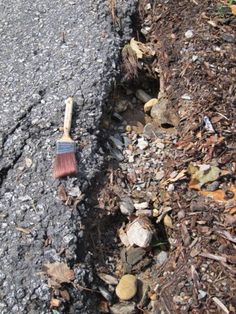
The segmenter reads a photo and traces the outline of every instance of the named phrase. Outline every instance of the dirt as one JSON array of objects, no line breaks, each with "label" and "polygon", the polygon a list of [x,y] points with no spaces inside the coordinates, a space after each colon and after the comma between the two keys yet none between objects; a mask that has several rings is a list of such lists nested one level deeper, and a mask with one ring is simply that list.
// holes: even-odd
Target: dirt
[{"label": "dirt", "polygon": [[[157,170],[154,168],[139,175],[137,170],[142,169],[133,165],[136,175],[132,176],[124,166],[127,162],[127,156],[122,160],[115,161],[110,157],[114,151],[108,149],[107,167],[103,174],[103,182],[96,193],[94,201],[99,209],[99,220],[91,226],[97,230],[90,233],[95,261],[95,272],[104,271],[115,274],[119,279],[126,270],[122,259],[124,247],[121,243],[117,233],[119,228],[133,219],[120,214],[119,202],[123,194],[129,194],[134,199],[145,200],[148,192],[155,192],[161,206],[170,206],[171,226],[152,220],[159,238],[160,250],[168,253],[168,259],[160,266],[156,261],[157,252],[152,245],[133,267],[129,265],[129,271],[137,275],[144,285],[149,285],[152,292],[146,304],[140,303],[140,299],[136,297],[137,313],[236,313],[235,284],[235,184],[235,87],[235,34],[236,18],[230,12],[227,4],[217,1],[165,1],[157,0],[152,2],[140,1],[139,14],[134,20],[136,27],[134,36],[155,52],[154,56],[140,61],[124,57],[123,64],[128,61],[135,69],[127,65],[123,66],[123,79],[112,95],[102,128],[107,127],[103,133],[114,135],[120,129],[120,135],[124,134],[124,121],[133,128],[127,136],[133,140],[133,153],[142,165],[143,154],[138,153],[134,138],[142,136],[145,123],[152,122],[151,118],[146,119],[140,102],[135,97],[135,91],[141,87],[153,97],[164,95],[168,101],[167,110],[179,116],[179,126],[165,129],[158,129],[157,136],[165,145],[162,160],[149,148],[150,156],[156,158],[156,162],[164,172],[164,178],[154,188],[147,185],[136,190],[137,181],[146,182],[152,180]],[[216,166],[227,174],[201,188],[193,188],[191,184],[191,174],[188,169],[190,164]],[[120,114],[121,121],[114,120],[114,109],[119,98],[125,97],[129,103],[127,110]],[[206,120],[211,122],[212,130],[207,129]],[[164,190],[168,196],[165,200],[161,194]],[[140,30],[146,27],[145,37]],[[161,245],[160,238],[164,238],[165,245]],[[150,201],[149,205],[154,207],[155,201]],[[105,311],[103,305],[101,313],[110,313]],[[113,296],[113,302],[120,302]],[[174,179],[182,172],[179,179]],[[149,140],[149,146],[154,145]]]}]

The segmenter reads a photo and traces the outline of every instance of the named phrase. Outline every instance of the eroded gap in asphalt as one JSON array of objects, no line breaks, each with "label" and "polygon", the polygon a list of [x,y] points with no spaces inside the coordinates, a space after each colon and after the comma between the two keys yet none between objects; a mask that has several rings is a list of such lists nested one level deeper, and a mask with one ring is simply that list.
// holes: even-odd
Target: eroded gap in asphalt
[{"label": "eroded gap in asphalt", "polygon": [[[163,156],[162,151],[166,136],[165,132],[167,128],[167,137],[172,136],[173,125],[167,123],[158,127],[149,112],[144,113],[144,104],[150,99],[158,99],[159,85],[159,79],[156,73],[152,74],[148,69],[154,59],[149,58],[142,69],[138,69],[138,76],[131,74],[128,80],[124,75],[117,83],[106,103],[100,129],[100,144],[105,152],[106,158],[104,169],[95,180],[85,198],[85,207],[90,209],[89,217],[83,219],[85,237],[82,244],[78,243],[78,259],[84,262],[89,261],[92,265],[95,276],[96,289],[99,293],[94,293],[98,301],[99,313],[123,313],[124,308],[128,311],[134,311],[142,314],[143,308],[151,310],[152,304],[145,299],[145,295],[155,286],[156,263],[164,264],[169,248],[169,244],[163,220],[164,215],[168,212],[168,208],[162,208],[162,213],[157,213],[161,221],[157,221],[155,207],[164,204],[166,195],[163,189],[161,197],[157,192],[158,182],[163,176]],[[121,303],[115,292],[116,282],[125,274],[134,274],[138,279],[138,291],[135,296],[130,302]],[[121,232],[127,233],[128,228],[136,221],[141,223],[151,233],[151,241],[141,247],[135,244],[126,246],[122,240]],[[112,276],[114,281],[103,278],[104,274]],[[127,208],[121,212],[121,203]]]}]

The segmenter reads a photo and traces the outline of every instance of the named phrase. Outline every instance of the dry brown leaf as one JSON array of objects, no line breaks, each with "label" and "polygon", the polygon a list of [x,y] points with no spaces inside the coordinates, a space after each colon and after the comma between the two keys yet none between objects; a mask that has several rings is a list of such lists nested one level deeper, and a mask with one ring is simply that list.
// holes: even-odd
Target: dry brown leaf
[{"label": "dry brown leaf", "polygon": [[61,303],[61,301],[57,299],[53,298],[54,299],[51,299],[50,303],[50,307],[59,307]]},{"label": "dry brown leaf", "polygon": [[67,201],[67,198],[68,196],[65,188],[64,185],[60,185],[58,188],[58,196],[61,201]]},{"label": "dry brown leaf", "polygon": [[171,178],[167,180],[169,184],[170,181],[171,182],[175,182],[185,177],[187,170],[184,169],[182,170],[173,178]]},{"label": "dry brown leaf", "polygon": [[236,255],[230,255],[232,256],[227,256],[227,261],[232,264],[236,264]]},{"label": "dry brown leaf", "polygon": [[101,300],[99,304],[99,313],[110,313],[108,302],[104,300]]},{"label": "dry brown leaf", "polygon": [[66,290],[60,290],[60,294],[62,298],[66,301],[70,301],[70,295],[68,291]]},{"label": "dry brown leaf", "polygon": [[233,198],[229,199],[227,199],[227,197],[224,191],[220,189],[217,190],[212,192],[210,191],[199,191],[200,194],[204,196],[212,198],[216,201],[223,202],[232,202],[236,201],[236,188],[235,186],[231,186],[228,190],[234,194]]},{"label": "dry brown leaf", "polygon": [[70,283],[75,279],[75,275],[73,270],[68,267],[66,263],[62,262],[56,262],[54,263],[48,263],[44,265],[43,266],[43,271],[47,274],[50,279],[49,281],[49,285],[58,287],[60,284],[65,283]]}]

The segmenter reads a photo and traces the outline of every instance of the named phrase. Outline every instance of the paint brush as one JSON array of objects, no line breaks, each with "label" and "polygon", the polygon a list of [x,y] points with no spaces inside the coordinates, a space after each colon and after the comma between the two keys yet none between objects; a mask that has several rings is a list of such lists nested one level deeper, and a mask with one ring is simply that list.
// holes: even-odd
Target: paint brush
[{"label": "paint brush", "polygon": [[73,103],[73,98],[69,97],[65,102],[66,105],[64,121],[64,125],[63,129],[64,131],[62,138],[57,141],[56,156],[54,163],[53,170],[53,177],[58,178],[76,174],[77,172],[77,166],[75,154],[75,149],[76,147],[75,143],[70,136],[70,132],[72,119]]}]

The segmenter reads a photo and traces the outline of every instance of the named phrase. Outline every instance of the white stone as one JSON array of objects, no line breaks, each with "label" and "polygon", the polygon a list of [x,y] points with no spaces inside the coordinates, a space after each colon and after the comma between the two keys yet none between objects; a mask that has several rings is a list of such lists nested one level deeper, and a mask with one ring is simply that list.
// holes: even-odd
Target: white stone
[{"label": "white stone", "polygon": [[136,219],[135,221],[131,223],[127,229],[127,234],[130,245],[136,245],[144,248],[149,246],[151,242],[153,234],[152,229],[151,231],[149,226],[149,228],[145,227],[139,219]]},{"label": "white stone", "polygon": [[140,150],[145,150],[148,146],[149,145],[147,141],[142,138],[138,139],[138,145],[137,143],[138,148],[142,149]]},{"label": "white stone", "polygon": [[164,177],[164,173],[165,174],[163,170],[161,170],[157,172],[155,176],[155,179],[159,181],[160,180]]},{"label": "white stone", "polygon": [[187,100],[191,100],[191,97],[189,95],[185,94],[181,96],[182,99]]},{"label": "white stone", "polygon": [[188,39],[192,38],[194,35],[193,31],[191,30],[189,30],[185,32],[185,37]]},{"label": "white stone", "polygon": [[147,209],[149,206],[148,202],[141,202],[143,203],[138,203],[134,204],[134,208],[137,210],[143,209]]}]

